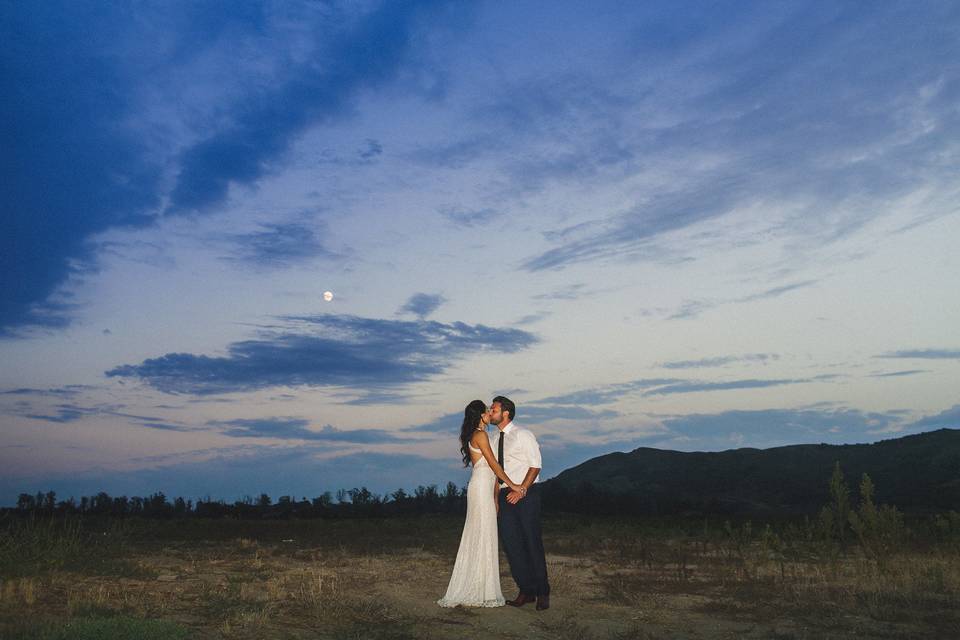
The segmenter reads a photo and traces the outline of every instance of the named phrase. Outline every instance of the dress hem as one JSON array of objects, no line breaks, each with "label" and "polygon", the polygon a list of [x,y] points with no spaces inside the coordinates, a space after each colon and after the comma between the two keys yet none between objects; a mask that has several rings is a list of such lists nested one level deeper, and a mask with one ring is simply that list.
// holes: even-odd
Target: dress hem
[{"label": "dress hem", "polygon": [[445,608],[453,608],[458,606],[471,607],[484,607],[488,608],[504,606],[506,601],[502,599],[489,600],[476,602],[460,602],[450,601],[443,599],[437,601],[438,605]]}]

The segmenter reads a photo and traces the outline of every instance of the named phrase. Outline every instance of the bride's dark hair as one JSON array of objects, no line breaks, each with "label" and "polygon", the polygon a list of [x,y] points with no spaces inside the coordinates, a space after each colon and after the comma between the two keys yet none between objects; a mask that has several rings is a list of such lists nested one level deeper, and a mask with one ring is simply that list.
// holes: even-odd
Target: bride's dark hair
[{"label": "bride's dark hair", "polygon": [[460,432],[461,452],[463,456],[464,466],[469,466],[471,455],[470,457],[469,443],[480,421],[483,414],[487,409],[483,401],[479,400],[472,400],[466,407],[464,411],[464,418]]}]

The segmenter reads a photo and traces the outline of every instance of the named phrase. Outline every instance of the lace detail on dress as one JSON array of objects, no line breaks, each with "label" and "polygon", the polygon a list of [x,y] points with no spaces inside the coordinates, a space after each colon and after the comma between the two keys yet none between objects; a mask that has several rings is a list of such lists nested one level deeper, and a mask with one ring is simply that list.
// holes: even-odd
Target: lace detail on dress
[{"label": "lace detail on dress", "polygon": [[492,471],[483,458],[474,465],[467,491],[467,512],[459,548],[446,594],[437,603],[442,607],[455,607],[459,605],[474,607],[496,607],[505,605],[500,583],[497,520],[493,491],[496,479]]}]

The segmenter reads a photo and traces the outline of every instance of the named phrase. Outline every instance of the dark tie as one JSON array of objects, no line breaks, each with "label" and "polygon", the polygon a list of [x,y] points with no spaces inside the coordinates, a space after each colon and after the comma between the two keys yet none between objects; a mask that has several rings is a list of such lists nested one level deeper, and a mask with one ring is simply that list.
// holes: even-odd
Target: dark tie
[{"label": "dark tie", "polygon": [[[500,431],[498,443],[498,455],[497,460],[502,469],[504,465],[504,435],[503,431]],[[499,485],[501,486],[505,484],[503,480],[498,480]]]}]

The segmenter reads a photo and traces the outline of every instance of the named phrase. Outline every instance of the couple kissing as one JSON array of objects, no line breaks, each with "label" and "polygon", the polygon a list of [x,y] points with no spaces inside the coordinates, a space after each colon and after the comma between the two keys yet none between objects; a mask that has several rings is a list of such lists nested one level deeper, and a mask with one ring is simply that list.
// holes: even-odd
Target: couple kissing
[{"label": "couple kissing", "polygon": [[[521,606],[535,601],[537,611],[549,608],[549,588],[540,522],[541,496],[537,480],[542,466],[539,446],[533,433],[515,423],[516,405],[505,396],[496,396],[488,408],[481,400],[474,400],[466,406],[460,434],[461,451],[465,466],[473,466],[468,486],[466,518],[453,570],[446,593],[437,603],[443,607],[469,606],[474,607]],[[500,586],[498,535],[508,560],[512,576],[520,591],[514,600],[505,600]],[[491,423],[497,428],[487,431]]]}]

